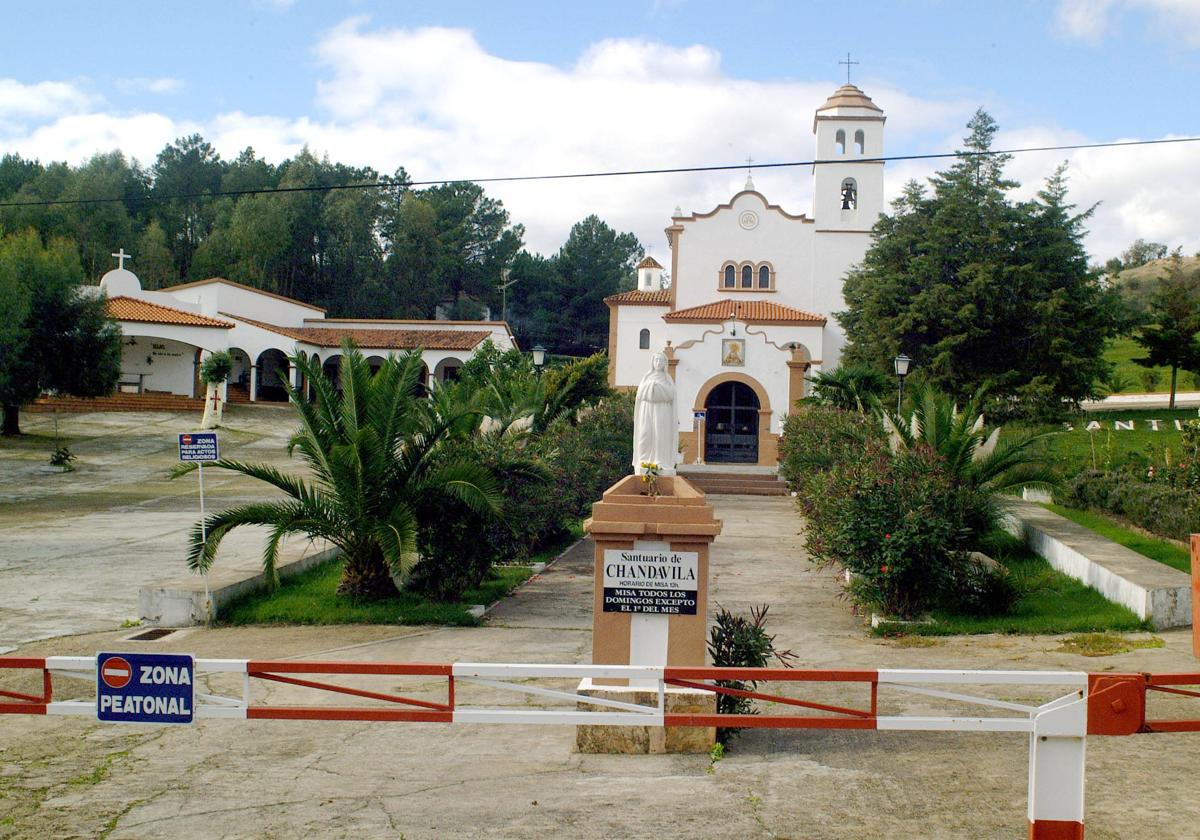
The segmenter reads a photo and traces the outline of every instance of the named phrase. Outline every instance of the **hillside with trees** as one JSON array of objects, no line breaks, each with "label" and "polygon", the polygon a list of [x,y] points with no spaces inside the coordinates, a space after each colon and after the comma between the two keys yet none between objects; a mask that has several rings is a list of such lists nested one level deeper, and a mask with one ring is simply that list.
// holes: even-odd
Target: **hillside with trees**
[{"label": "hillside with trees", "polygon": [[319,158],[307,149],[280,163],[265,162],[251,147],[227,161],[199,134],[168,144],[148,167],[115,151],[96,155],[80,166],[32,161],[10,153],[0,158],[0,205],[0,231],[36,230],[45,242],[59,238],[74,242],[85,277],[93,282],[113,265],[109,253],[121,246],[134,255],[134,270],[149,289],[216,275],[321,306],[333,317],[432,318],[439,312],[450,318],[502,317],[501,272],[509,267],[508,316],[524,344],[542,343],[554,352],[584,355],[606,346],[607,314],[602,297],[633,286],[633,267],[644,252],[634,234],[617,232],[594,215],[578,222],[557,254],[547,257],[524,250],[524,227],[478,184],[460,182],[415,189],[403,167],[389,174]]}]

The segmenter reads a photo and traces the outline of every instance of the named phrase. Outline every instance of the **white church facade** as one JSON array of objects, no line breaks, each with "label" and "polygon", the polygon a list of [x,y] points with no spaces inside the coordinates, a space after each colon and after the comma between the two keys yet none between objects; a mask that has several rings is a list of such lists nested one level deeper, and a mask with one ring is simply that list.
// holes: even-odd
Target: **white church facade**
[{"label": "white church facade", "polygon": [[459,369],[487,339],[503,350],[517,346],[508,324],[502,321],[429,321],[326,318],[325,309],[218,277],[186,283],[155,291],[142,289],[139,278],[123,265],[127,255],[119,253],[119,267],[103,275],[96,292],[106,297],[107,312],[118,322],[123,335],[119,392],[200,397],[205,391],[199,380],[199,365],[210,352],[229,351],[234,368],[220,398],[247,401],[285,401],[284,380],[298,387],[303,385],[289,357],[298,352],[321,364],[326,375],[338,382],[342,340],[349,338],[375,366],[388,356],[406,350],[421,348],[426,384],[455,378]]},{"label": "white church facade", "polygon": [[632,389],[649,369],[652,353],[664,352],[676,387],[682,465],[697,463],[775,464],[783,419],[804,394],[806,374],[837,366],[846,339],[833,314],[844,308],[842,286],[845,273],[862,259],[871,241],[871,228],[883,210],[883,111],[858,88],[847,83],[817,109],[813,126],[816,142],[812,215],[796,214],[772,203],[747,180],[746,188],[709,212],[684,214],[677,209],[666,232],[670,250],[670,285],[663,284],[663,266],[649,257],[638,264],[638,289],[609,297],[609,384]]}]

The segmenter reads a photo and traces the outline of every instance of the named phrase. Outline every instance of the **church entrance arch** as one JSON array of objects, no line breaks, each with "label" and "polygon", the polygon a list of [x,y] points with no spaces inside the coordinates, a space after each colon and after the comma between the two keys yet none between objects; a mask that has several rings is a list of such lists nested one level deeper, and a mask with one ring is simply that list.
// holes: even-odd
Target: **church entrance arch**
[{"label": "church entrance arch", "polygon": [[709,392],[705,402],[705,437],[704,460],[709,463],[757,463],[759,456],[759,423],[761,403],[755,391],[747,384],[737,381],[728,381],[717,385]]}]

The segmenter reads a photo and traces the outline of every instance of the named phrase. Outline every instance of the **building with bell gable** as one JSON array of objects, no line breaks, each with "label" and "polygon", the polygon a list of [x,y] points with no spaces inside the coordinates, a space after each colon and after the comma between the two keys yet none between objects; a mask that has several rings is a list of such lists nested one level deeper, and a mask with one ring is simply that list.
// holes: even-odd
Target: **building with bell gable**
[{"label": "building with bell gable", "polygon": [[210,352],[229,351],[233,364],[230,380],[222,387],[221,400],[239,402],[286,401],[285,381],[299,388],[305,386],[292,360],[299,352],[318,364],[331,380],[338,384],[343,341],[349,338],[375,368],[388,356],[407,350],[421,349],[425,385],[455,378],[462,365],[488,340],[504,351],[517,345],[507,322],[500,321],[393,320],[328,318],[321,307],[217,277],[179,284],[159,290],[144,290],[137,276],[123,265],[129,255],[118,252],[118,267],[106,273],[92,292],[104,296],[108,313],[118,324],[124,337],[118,392],[196,398],[205,394],[198,375],[202,361]]},{"label": "building with bell gable", "polygon": [[812,129],[816,139],[811,216],[785,209],[757,190],[749,176],[744,189],[710,211],[685,214],[677,208],[666,231],[670,252],[670,284],[663,282],[664,267],[650,256],[637,265],[638,288],[605,298],[610,311],[609,382],[617,388],[634,388],[649,368],[652,353],[665,352],[676,386],[682,465],[700,463],[775,464],[783,419],[805,392],[805,376],[837,366],[846,339],[833,314],[844,308],[842,289],[845,273],[862,259],[871,241],[871,228],[883,210],[883,136],[885,115],[858,86],[843,85],[816,110]]}]

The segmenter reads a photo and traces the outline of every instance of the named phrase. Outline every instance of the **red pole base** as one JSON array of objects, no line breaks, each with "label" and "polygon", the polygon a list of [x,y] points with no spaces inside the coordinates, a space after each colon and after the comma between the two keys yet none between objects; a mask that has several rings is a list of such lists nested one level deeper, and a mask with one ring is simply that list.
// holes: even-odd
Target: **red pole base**
[{"label": "red pole base", "polygon": [[1032,820],[1029,825],[1029,840],[1084,840],[1084,823],[1080,821],[1058,820]]}]

